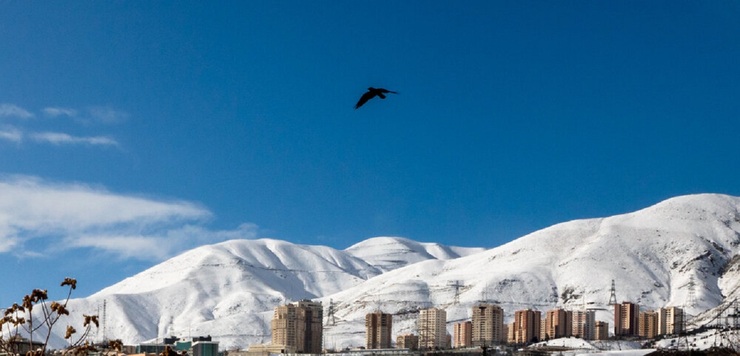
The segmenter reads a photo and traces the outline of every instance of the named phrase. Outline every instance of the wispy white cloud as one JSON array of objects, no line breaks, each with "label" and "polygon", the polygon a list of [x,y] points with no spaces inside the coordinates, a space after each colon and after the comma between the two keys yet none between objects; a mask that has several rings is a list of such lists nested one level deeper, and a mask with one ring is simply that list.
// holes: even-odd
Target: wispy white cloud
[{"label": "wispy white cloud", "polygon": [[112,124],[119,123],[125,121],[128,117],[128,113],[108,107],[92,107],[88,108],[88,112],[92,120],[103,123],[108,124]]},{"label": "wispy white cloud", "polygon": [[117,124],[126,120],[130,116],[126,112],[105,106],[94,106],[80,109],[64,107],[46,107],[42,111],[46,117],[66,117],[71,118],[76,122],[82,124],[93,124],[97,123],[108,124]]},{"label": "wispy white cloud", "polygon": [[13,127],[7,126],[9,127],[0,127],[0,140],[4,140],[19,143],[23,140],[23,135],[21,131]]},{"label": "wispy white cloud", "polygon": [[75,117],[78,115],[78,111],[74,109],[58,107],[47,107],[42,110],[46,116],[51,117],[57,117],[62,116],[71,117]]},{"label": "wispy white cloud", "polygon": [[[90,136],[77,136],[64,132],[34,132],[25,124],[19,122],[16,126],[0,126],[0,141],[8,141],[16,143],[22,143],[26,137],[28,142],[51,144],[56,146],[67,145],[106,146],[120,146],[119,142],[112,137],[100,135]],[[125,112],[108,107],[102,106],[91,107],[80,110],[68,107],[54,106],[41,109],[43,116],[51,118],[64,117],[71,118],[73,122],[80,124],[102,123],[107,124],[119,123],[125,120],[129,115]],[[0,120],[5,117],[27,119],[34,117],[33,113],[14,104],[6,103],[0,103]]]},{"label": "wispy white cloud", "polygon": [[101,188],[83,184],[56,183],[29,176],[0,176],[0,253],[12,253],[19,256],[30,257],[25,245],[46,245],[44,253],[57,253],[84,248],[97,250],[124,259],[162,260],[182,251],[204,244],[239,238],[256,238],[258,227],[253,224],[244,224],[233,230],[213,231],[201,225],[211,219],[212,213],[207,209],[191,202],[159,199],[113,193]]},{"label": "wispy white cloud", "polygon": [[34,115],[30,112],[16,105],[7,103],[0,103],[0,117],[13,117],[17,118],[26,119],[33,117]]},{"label": "wispy white cloud", "polygon": [[31,138],[38,142],[43,142],[56,145],[71,144],[99,145],[106,146],[118,146],[119,144],[116,140],[109,137],[103,136],[82,137],[69,135],[70,134],[55,132],[44,132],[42,133],[37,133],[31,134]]}]

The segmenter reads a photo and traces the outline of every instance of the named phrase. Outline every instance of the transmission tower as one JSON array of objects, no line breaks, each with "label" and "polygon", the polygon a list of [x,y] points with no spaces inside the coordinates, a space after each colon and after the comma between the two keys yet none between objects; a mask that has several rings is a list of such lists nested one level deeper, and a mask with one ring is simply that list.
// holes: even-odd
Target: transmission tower
[{"label": "transmission tower", "polygon": [[330,299],[329,307],[328,308],[327,313],[328,323],[333,326],[336,325],[336,320],[333,299]]},{"label": "transmission tower", "polygon": [[450,282],[449,286],[453,288],[454,288],[455,292],[453,303],[454,304],[459,304],[460,300],[460,288],[463,287],[459,280],[455,280],[457,281]]},{"label": "transmission tower", "polygon": [[612,305],[616,305],[617,303],[615,282],[613,279],[611,282],[610,294],[609,303],[607,304]]},{"label": "transmission tower", "polygon": [[688,294],[686,302],[686,307],[690,307],[694,306],[695,302],[695,288],[696,284],[694,278],[694,276],[692,275],[688,284]]}]

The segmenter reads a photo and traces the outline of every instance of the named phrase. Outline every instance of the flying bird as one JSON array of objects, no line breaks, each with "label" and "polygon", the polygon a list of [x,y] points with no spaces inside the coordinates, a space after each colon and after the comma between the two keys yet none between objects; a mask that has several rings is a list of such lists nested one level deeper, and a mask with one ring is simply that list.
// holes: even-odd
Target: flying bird
[{"label": "flying bird", "polygon": [[398,94],[397,92],[388,90],[383,88],[377,88],[369,87],[367,92],[362,95],[359,100],[355,106],[355,109],[357,109],[367,102],[369,100],[377,96],[383,99],[387,98],[385,94],[389,93]]}]

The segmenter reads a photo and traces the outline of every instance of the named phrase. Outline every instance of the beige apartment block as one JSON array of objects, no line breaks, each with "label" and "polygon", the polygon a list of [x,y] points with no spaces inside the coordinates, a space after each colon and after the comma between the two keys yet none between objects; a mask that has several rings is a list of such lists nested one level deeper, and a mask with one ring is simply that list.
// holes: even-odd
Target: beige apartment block
[{"label": "beige apartment block", "polygon": [[444,349],[449,347],[449,346],[446,328],[446,311],[438,308],[431,308],[420,310],[417,326],[419,334],[419,349]]},{"label": "beige apartment block", "polygon": [[594,340],[608,340],[609,338],[609,325],[607,322],[601,321],[596,321],[594,328]]},{"label": "beige apartment block", "polygon": [[624,302],[621,304],[617,304],[613,305],[614,309],[614,336],[638,336],[638,327],[639,305],[631,302]]},{"label": "beige apartment block", "polygon": [[559,308],[558,308],[547,311],[546,313],[544,329],[544,335],[543,340],[556,339],[556,338],[569,337],[572,330],[572,312]]},{"label": "beige apartment block", "polygon": [[657,311],[658,317],[658,335],[678,335],[683,331],[684,317],[683,309],[678,307],[670,307],[666,308],[662,308]]},{"label": "beige apartment block", "polygon": [[472,307],[472,342],[473,346],[489,346],[499,344],[505,341],[504,322],[504,310],[498,305],[482,303]]},{"label": "beige apartment block", "polygon": [[575,337],[581,338],[585,340],[591,340],[595,339],[595,323],[596,323],[594,310],[577,310],[572,312],[572,328],[571,335]]},{"label": "beige apartment block", "polygon": [[286,350],[293,350],[297,353],[321,353],[322,349],[323,327],[323,309],[321,303],[314,302],[306,300],[295,303],[279,306],[275,308],[273,319],[271,323],[272,335],[272,345],[284,345]]},{"label": "beige apartment block", "polygon": [[379,312],[370,313],[366,315],[365,325],[366,327],[366,349],[384,349],[392,347],[392,315],[377,311]]},{"label": "beige apartment block", "polygon": [[516,343],[515,332],[515,323],[513,322],[508,324],[507,325],[507,343],[512,344]]},{"label": "beige apartment block", "polygon": [[647,311],[645,312],[640,312],[638,318],[638,335],[643,338],[651,339],[658,335],[658,313],[651,311]]},{"label": "beige apartment block", "polygon": [[453,324],[453,348],[463,348],[472,346],[472,321],[465,321],[463,322],[458,322]]},{"label": "beige apartment block", "polygon": [[541,326],[541,313],[542,312],[530,309],[522,310],[515,311],[514,323],[513,324],[514,343],[530,343],[539,341],[540,330]]}]

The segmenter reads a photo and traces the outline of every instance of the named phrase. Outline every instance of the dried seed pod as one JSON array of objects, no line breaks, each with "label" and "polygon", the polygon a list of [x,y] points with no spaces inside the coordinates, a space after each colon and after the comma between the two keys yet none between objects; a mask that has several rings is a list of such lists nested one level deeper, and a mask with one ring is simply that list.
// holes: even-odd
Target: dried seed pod
[{"label": "dried seed pod", "polygon": [[67,328],[66,333],[64,338],[67,339],[68,339],[77,331],[71,326],[67,326]]},{"label": "dried seed pod", "polygon": [[68,277],[66,277],[61,284],[61,286],[65,286],[69,285],[72,289],[76,289],[76,283],[77,283],[76,279]]}]

